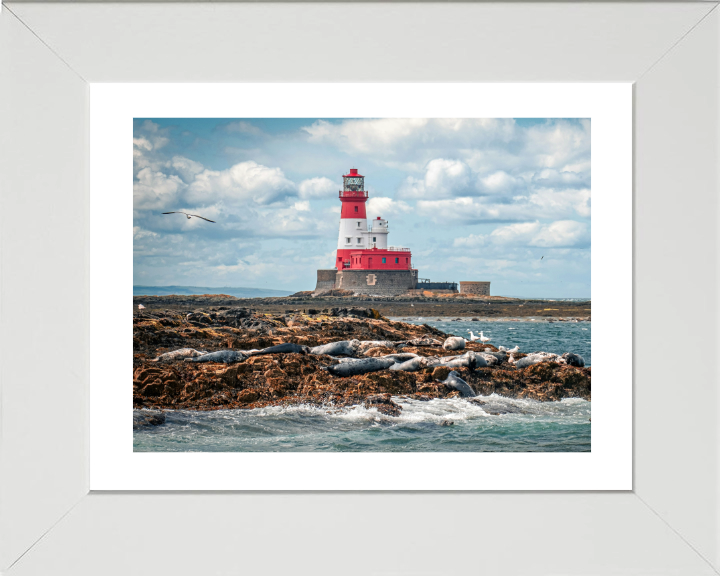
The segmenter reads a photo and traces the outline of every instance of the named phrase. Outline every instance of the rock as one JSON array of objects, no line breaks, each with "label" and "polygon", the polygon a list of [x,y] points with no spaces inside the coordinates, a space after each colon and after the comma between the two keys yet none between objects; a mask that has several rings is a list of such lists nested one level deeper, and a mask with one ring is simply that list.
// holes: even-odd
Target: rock
[{"label": "rock", "polygon": [[165,423],[166,417],[164,413],[159,411],[141,410],[133,410],[133,429],[139,429],[144,427],[161,425]]},{"label": "rock", "polygon": [[440,426],[450,426],[454,425],[454,422],[449,420],[445,420],[440,423]]},{"label": "rock", "polygon": [[[214,296],[206,298],[210,304],[191,312],[195,324],[189,324],[185,311],[158,308],[157,300],[147,303],[148,309],[133,312],[133,404],[135,408],[192,410],[245,409],[278,405],[307,404],[317,406],[373,406],[383,414],[398,415],[402,408],[392,398],[400,396],[423,401],[438,398],[475,398],[461,394],[462,386],[445,386],[452,370],[473,391],[486,396],[496,394],[507,397],[551,401],[574,397],[591,400],[591,368],[572,365],[579,362],[568,354],[561,357],[547,353],[536,353],[539,363],[516,369],[510,359],[490,345],[468,344],[460,351],[443,349],[443,342],[450,336],[428,326],[389,321],[368,312],[363,316],[351,307],[336,310],[336,316],[322,315],[322,322],[294,312],[287,316],[297,319],[290,327],[283,319],[288,312],[261,315]],[[285,352],[251,356],[240,362],[225,364],[213,362],[153,362],[149,360],[174,351],[186,349],[213,354],[219,352],[267,351],[281,344]],[[341,359],[327,354],[302,354],[303,346],[315,348],[334,343],[359,341],[358,351]],[[377,363],[370,372],[356,363],[365,361]],[[194,306],[206,297],[182,297]],[[225,306],[214,305],[219,301],[229,304]],[[369,354],[361,357],[361,350]]]},{"label": "rock", "polygon": [[441,382],[447,379],[449,375],[452,371],[452,369],[447,367],[437,367],[433,369],[432,375],[433,379]]},{"label": "rock", "polygon": [[451,337],[447,338],[443,344],[443,348],[447,350],[461,350],[465,348],[465,342],[464,338],[451,336]]}]

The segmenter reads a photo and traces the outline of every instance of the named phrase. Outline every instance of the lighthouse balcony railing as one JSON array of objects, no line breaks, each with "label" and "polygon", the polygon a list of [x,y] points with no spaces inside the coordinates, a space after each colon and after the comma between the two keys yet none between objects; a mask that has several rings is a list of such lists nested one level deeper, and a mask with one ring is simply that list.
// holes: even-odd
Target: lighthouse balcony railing
[{"label": "lighthouse balcony railing", "polygon": [[411,250],[410,248],[389,246],[387,249],[387,250],[391,251],[410,252]]},{"label": "lighthouse balcony railing", "polygon": [[367,198],[369,192],[365,191],[343,190],[339,192],[339,198]]}]

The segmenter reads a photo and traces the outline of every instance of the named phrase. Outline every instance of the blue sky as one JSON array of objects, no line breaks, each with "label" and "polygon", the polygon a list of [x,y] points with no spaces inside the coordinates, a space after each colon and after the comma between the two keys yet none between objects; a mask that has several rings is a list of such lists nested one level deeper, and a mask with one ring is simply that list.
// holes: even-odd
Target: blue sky
[{"label": "blue sky", "polygon": [[[365,177],[369,193],[368,218],[383,217],[390,221],[390,245],[410,247],[419,276],[435,281],[490,280],[493,295],[556,297],[590,297],[590,120],[582,119],[291,119],[134,119],[134,285],[236,286],[290,290],[313,290],[317,268],[332,268],[337,241],[340,206],[337,195],[344,172],[355,166]],[[173,210],[189,211],[216,220],[217,224],[160,213]]]}]

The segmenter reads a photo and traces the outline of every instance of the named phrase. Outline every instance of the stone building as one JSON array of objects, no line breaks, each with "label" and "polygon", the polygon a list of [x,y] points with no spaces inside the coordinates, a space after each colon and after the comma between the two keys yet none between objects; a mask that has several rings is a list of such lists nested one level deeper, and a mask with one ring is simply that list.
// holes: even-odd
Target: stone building
[{"label": "stone building", "polygon": [[490,282],[480,281],[460,281],[460,293],[463,294],[481,295],[490,296]]}]

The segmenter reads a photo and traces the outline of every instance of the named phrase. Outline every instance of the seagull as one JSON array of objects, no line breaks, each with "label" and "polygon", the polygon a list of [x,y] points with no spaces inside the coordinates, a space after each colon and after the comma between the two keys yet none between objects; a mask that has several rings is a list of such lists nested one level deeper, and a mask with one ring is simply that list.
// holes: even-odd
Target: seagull
[{"label": "seagull", "polygon": [[512,354],[512,353],[516,353],[519,352],[519,347],[517,344],[514,348],[507,351],[508,352]]},{"label": "seagull", "polygon": [[180,211],[176,211],[178,212],[171,212],[161,213],[164,214],[173,214],[177,213],[184,214],[186,215],[187,219],[191,219],[191,217],[201,218],[202,219],[212,223],[216,223],[216,222],[206,218],[198,215],[190,214]]},{"label": "seagull", "polygon": [[470,341],[473,342],[480,339],[480,337],[479,336],[475,336],[472,331],[468,330],[469,334],[470,332],[470,337],[471,335]]},{"label": "seagull", "polygon": [[489,337],[485,337],[483,334],[483,331],[481,331],[480,334],[480,340],[482,344],[491,340]]},{"label": "seagull", "polygon": [[142,304],[138,304],[138,309],[143,309],[145,308]]},{"label": "seagull", "polygon": [[541,260],[545,257],[543,256],[545,255],[541,256]]}]

